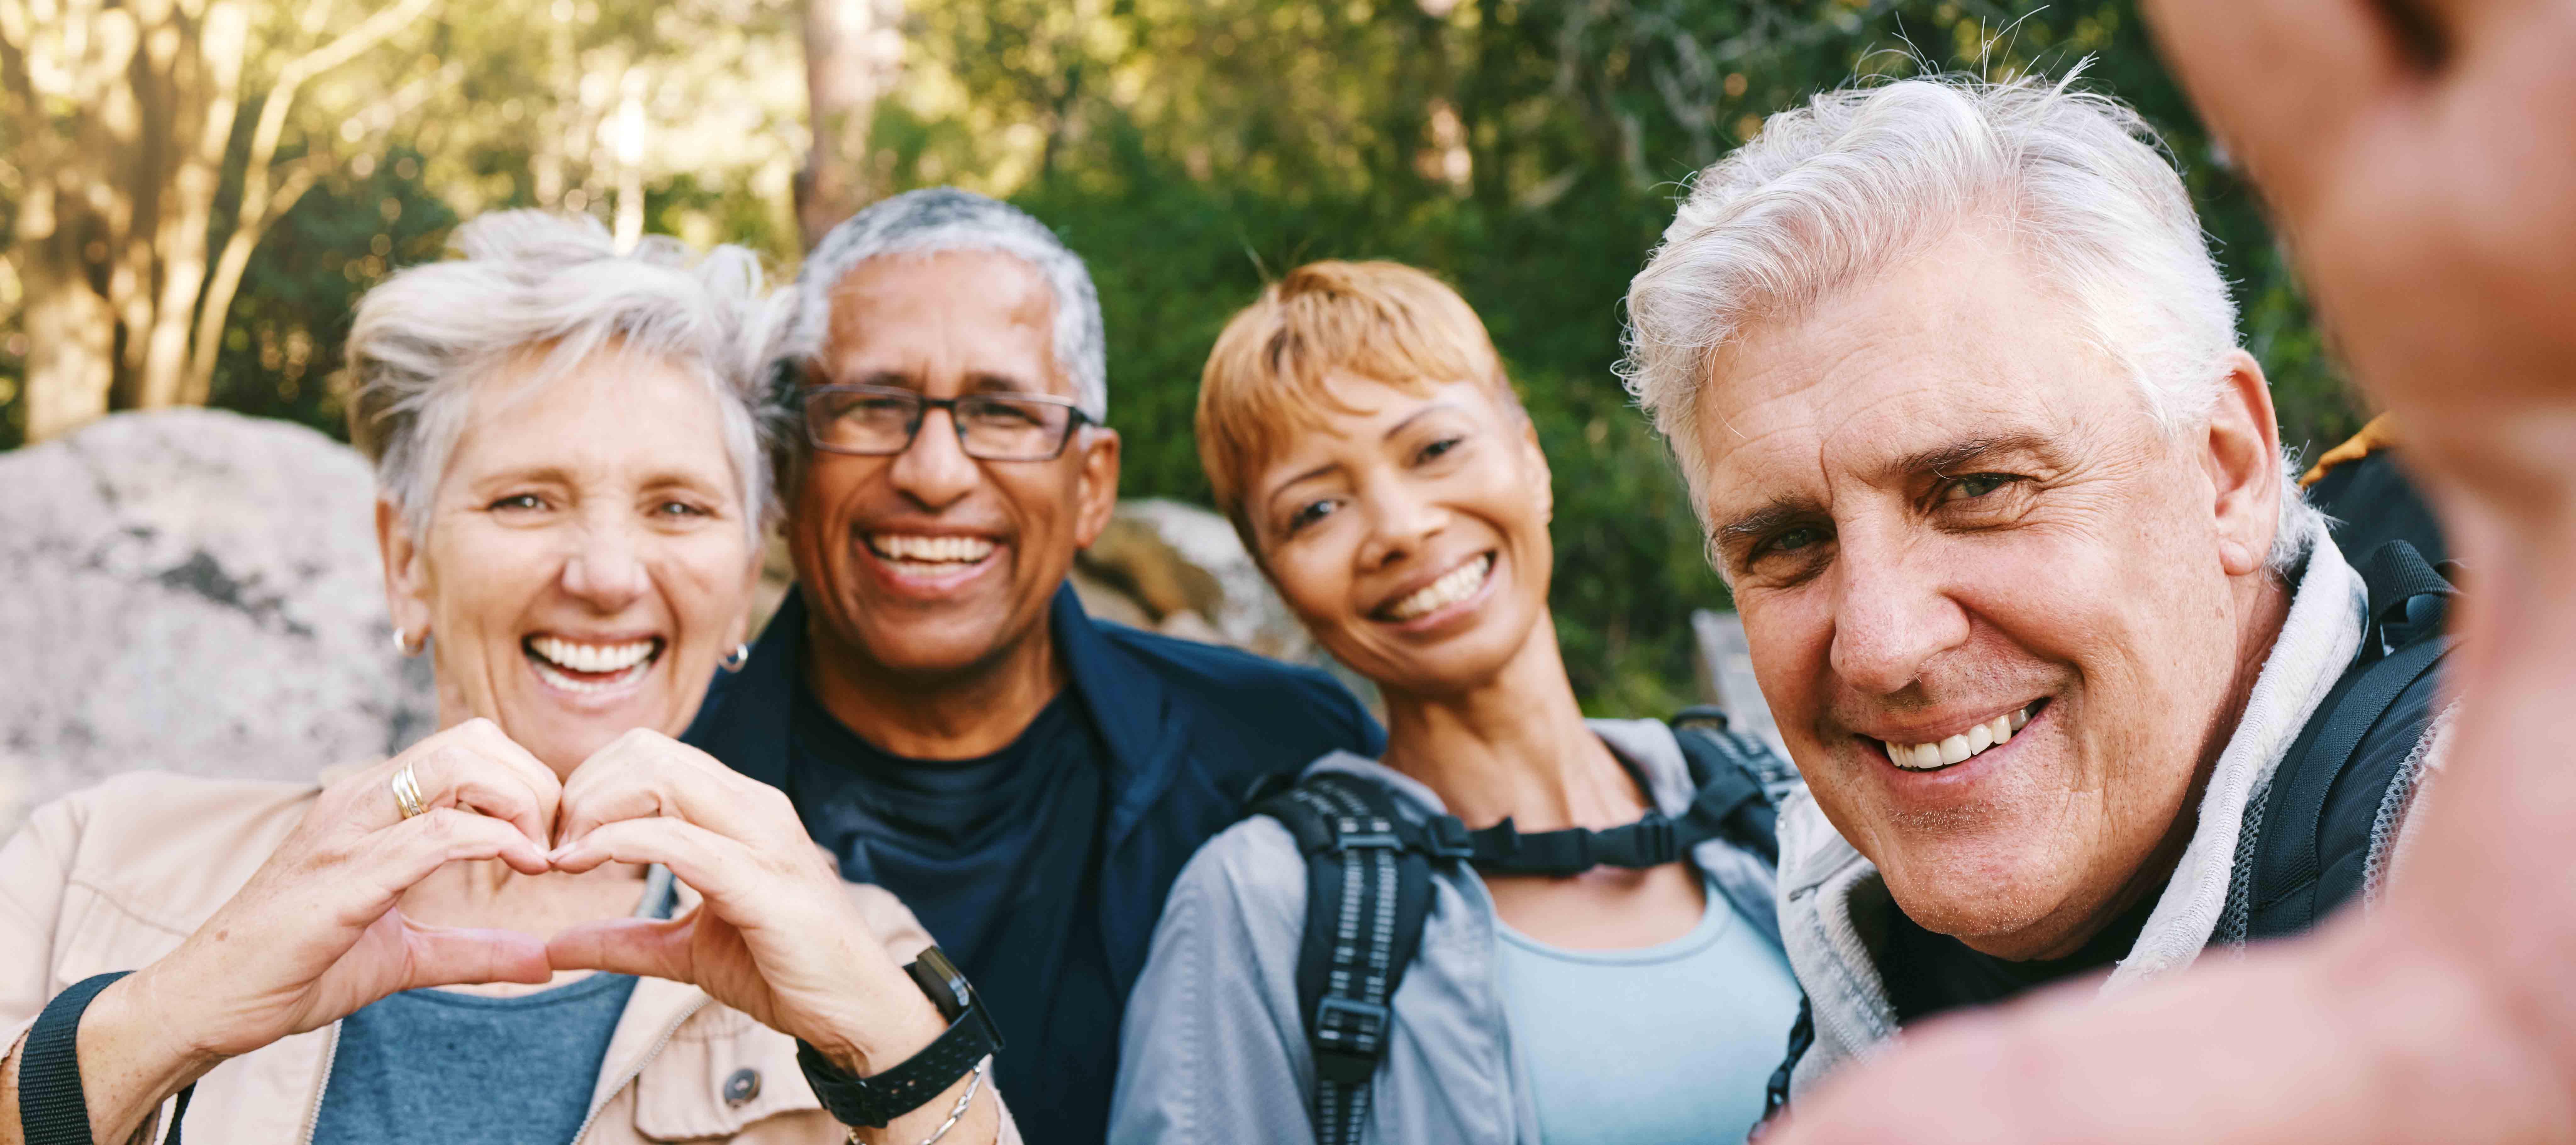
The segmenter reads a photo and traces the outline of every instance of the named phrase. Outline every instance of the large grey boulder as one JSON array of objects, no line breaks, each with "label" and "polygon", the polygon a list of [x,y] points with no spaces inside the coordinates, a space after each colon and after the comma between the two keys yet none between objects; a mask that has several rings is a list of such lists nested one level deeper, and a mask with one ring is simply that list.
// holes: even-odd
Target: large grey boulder
[{"label": "large grey boulder", "polygon": [[198,408],[115,415],[57,441],[0,455],[0,833],[11,829],[29,807],[117,772],[147,768],[213,775],[301,778],[329,764],[378,758],[426,732],[435,719],[427,664],[394,653],[373,532],[374,479],[362,457],[303,426]]}]

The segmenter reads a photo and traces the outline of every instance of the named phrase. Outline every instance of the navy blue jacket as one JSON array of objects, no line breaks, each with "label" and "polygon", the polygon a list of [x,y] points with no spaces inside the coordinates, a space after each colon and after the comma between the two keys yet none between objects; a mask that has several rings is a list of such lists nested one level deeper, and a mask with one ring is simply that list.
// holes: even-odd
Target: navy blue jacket
[{"label": "navy blue jacket", "polygon": [[[1225,647],[1172,638],[1091,619],[1068,584],[1057,592],[1049,617],[1054,647],[1109,754],[1105,821],[1097,849],[1100,925],[1116,995],[1124,999],[1140,974],[1168,891],[1182,867],[1202,843],[1244,816],[1244,793],[1265,774],[1293,772],[1337,749],[1375,758],[1383,749],[1384,733],[1352,696],[1327,674]],[[807,620],[801,598],[791,590],[740,672],[720,678],[684,739],[747,775],[784,788],[789,766],[790,716]],[[1114,1059],[1121,1031],[1115,1025],[1099,1030],[1098,1054]]]}]

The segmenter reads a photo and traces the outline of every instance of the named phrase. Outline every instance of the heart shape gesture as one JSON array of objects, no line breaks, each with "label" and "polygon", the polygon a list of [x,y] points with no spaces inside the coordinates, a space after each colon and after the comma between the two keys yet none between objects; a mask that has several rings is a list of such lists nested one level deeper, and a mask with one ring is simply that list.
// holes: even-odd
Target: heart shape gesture
[{"label": "heart shape gesture", "polygon": [[704,897],[699,905],[674,919],[618,918],[580,923],[554,936],[545,947],[555,969],[595,969],[689,982],[769,1027],[798,1037],[861,1076],[897,1064],[938,1037],[946,1023],[876,939],[828,855],[811,840],[789,799],[777,788],[743,776],[704,753],[654,732],[636,729],[589,757],[565,783],[558,819],[560,846],[548,856],[553,869],[580,874],[609,862],[660,863]]},{"label": "heart shape gesture", "polygon": [[[543,984],[558,969],[602,970],[686,981],[771,1028],[806,1041],[842,1068],[864,1077],[899,1063],[938,1038],[946,1023],[888,952],[829,857],[811,841],[786,795],[656,731],[633,730],[586,759],[565,782],[488,720],[474,719],[431,736],[396,757],[328,784],[304,818],[239,892],[171,953],[101,993],[83,1020],[85,1061],[93,1028],[120,1060],[149,1064],[116,1112],[138,1124],[154,1105],[226,1059],[329,1024],[392,993],[424,987],[505,982]],[[617,918],[580,923],[546,940],[510,930],[433,927],[407,918],[397,905],[406,891],[449,863],[497,859],[522,875],[589,872],[606,863],[664,864],[702,900],[674,919]],[[391,791],[395,775],[410,767],[424,810],[406,819]]]}]

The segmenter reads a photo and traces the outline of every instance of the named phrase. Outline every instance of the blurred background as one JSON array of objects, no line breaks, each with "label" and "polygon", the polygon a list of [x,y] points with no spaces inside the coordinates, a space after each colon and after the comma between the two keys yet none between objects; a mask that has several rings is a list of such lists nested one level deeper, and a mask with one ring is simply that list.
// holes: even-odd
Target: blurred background
[{"label": "blurred background", "polygon": [[[98,420],[111,412],[207,406],[346,437],[334,377],[353,298],[400,266],[437,257],[457,221],[494,208],[531,206],[595,215],[626,240],[648,232],[753,245],[789,275],[807,243],[867,201],[945,182],[1007,198],[1055,227],[1092,265],[1108,323],[1112,423],[1126,435],[1123,494],[1167,505],[1205,502],[1189,421],[1201,361],[1225,319],[1285,267],[1321,257],[1395,258],[1437,270],[1483,314],[1535,417],[1558,483],[1556,605],[1570,672],[1597,714],[1661,714],[1706,692],[1689,618],[1725,603],[1668,460],[1618,387],[1619,300],[1692,172],[1756,133],[1765,114],[1853,78],[1934,70],[2059,75],[2089,56],[2085,82],[2128,100],[2166,134],[2239,295],[2247,344],[2271,372],[2289,443],[2332,444],[2360,422],[2253,197],[2165,73],[2129,0],[772,0],[0,0],[0,451],[0,570],[26,625],[53,624],[46,647],[9,639],[20,673],[63,678],[68,603],[27,585],[52,565],[112,573],[290,636],[341,622],[297,617],[296,575],[354,559],[356,595],[374,594],[372,552],[286,556],[318,514],[364,530],[365,471],[318,455],[287,475],[254,471],[305,446],[270,432],[247,456],[200,456],[238,420],[161,418],[111,451]],[[81,686],[127,689],[135,705],[30,732],[34,715],[0,710],[0,756],[113,741],[116,723],[170,707],[132,669]],[[219,485],[254,518],[239,527],[275,533],[256,559],[215,554],[197,525]],[[150,641],[129,602],[96,606],[114,641]],[[401,734],[421,717],[389,682],[370,708]],[[222,674],[146,648],[165,677],[221,681]],[[157,496],[159,523],[122,520]],[[55,539],[24,540],[33,513]]]}]

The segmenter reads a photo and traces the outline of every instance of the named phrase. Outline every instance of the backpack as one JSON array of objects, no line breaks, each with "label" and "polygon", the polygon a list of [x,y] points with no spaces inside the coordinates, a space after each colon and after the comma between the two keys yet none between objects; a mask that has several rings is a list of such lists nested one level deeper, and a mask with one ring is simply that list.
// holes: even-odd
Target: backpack
[{"label": "backpack", "polygon": [[1717,709],[1692,708],[1672,720],[1696,793],[1690,810],[1677,820],[1652,810],[1634,824],[1597,832],[1581,828],[1521,835],[1509,821],[1472,833],[1454,816],[1422,814],[1383,783],[1339,771],[1267,780],[1252,792],[1251,813],[1272,816],[1290,832],[1307,864],[1307,916],[1297,960],[1297,989],[1316,1075],[1310,1105],[1318,1145],[1358,1145],[1367,1121],[1372,1083],[1392,1031],[1391,1000],[1417,951],[1433,897],[1432,867],[1469,863],[1502,864],[1517,872],[1574,874],[1604,863],[1638,868],[1678,860],[1703,841],[1723,838],[1777,866],[1776,807],[1781,794],[1797,781],[1789,764],[1756,739],[1727,729]]},{"label": "backpack", "polygon": [[2301,934],[2360,893],[2376,860],[2374,844],[2393,829],[2412,791],[2416,748],[2438,711],[2438,667],[2457,643],[2443,628],[2455,589],[2406,540],[2390,540],[2373,549],[2362,565],[2369,611],[2361,647],[2248,810],[2237,856],[2242,877],[2234,879],[2227,918],[2244,920],[2240,941]]}]

